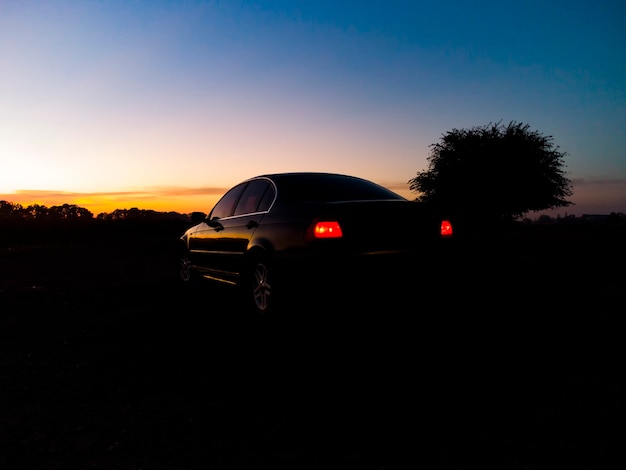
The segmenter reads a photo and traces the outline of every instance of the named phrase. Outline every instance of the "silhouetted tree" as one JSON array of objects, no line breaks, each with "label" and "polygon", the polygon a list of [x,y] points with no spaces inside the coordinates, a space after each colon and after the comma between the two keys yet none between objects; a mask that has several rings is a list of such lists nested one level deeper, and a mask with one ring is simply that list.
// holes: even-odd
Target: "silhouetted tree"
[{"label": "silhouetted tree", "polygon": [[50,218],[62,220],[82,220],[89,219],[93,218],[93,214],[88,210],[75,205],[65,204],[62,205],[49,207],[47,215]]},{"label": "silhouetted tree", "polygon": [[2,200],[0,203],[0,219],[5,221],[9,220],[13,220],[21,218],[24,210],[22,205],[18,203],[11,203],[7,201]]},{"label": "silhouetted tree", "polygon": [[31,219],[36,220],[40,220],[44,219],[48,216],[49,210],[47,207],[39,204],[35,204],[27,207],[25,210]]},{"label": "silhouetted tree", "polygon": [[411,190],[420,194],[417,200],[431,205],[437,209],[462,218],[492,223],[513,220],[530,211],[536,211],[571,205],[566,198],[572,195],[571,184],[563,169],[563,158],[567,155],[552,143],[552,136],[545,136],[529,128],[529,125],[512,121],[506,125],[499,123],[465,129],[454,129],[444,134],[438,142],[431,145],[428,170],[420,172],[409,181]]}]

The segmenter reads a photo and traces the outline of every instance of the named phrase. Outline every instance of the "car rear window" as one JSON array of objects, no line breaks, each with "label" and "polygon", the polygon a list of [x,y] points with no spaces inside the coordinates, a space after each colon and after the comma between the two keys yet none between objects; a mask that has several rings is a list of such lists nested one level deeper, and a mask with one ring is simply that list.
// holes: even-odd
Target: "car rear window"
[{"label": "car rear window", "polygon": [[326,202],[372,200],[401,200],[405,198],[381,186],[369,181],[354,177],[339,175],[291,175],[280,179],[279,192],[282,197],[286,197],[291,200],[318,202]]}]

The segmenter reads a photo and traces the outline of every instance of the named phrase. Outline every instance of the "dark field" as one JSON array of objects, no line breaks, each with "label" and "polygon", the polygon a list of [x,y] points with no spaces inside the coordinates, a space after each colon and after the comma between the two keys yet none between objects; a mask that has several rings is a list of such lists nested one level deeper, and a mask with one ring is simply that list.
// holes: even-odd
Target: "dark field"
[{"label": "dark field", "polygon": [[625,226],[527,227],[522,231],[460,244],[446,261],[381,281],[373,274],[367,284],[340,286],[341,296],[295,295],[278,318],[248,318],[240,311],[234,293],[225,289],[189,293],[176,284],[172,253],[173,230],[157,232],[126,230],[103,239],[87,236],[68,242],[5,244],[0,250],[0,468],[75,469],[242,469],[246,468],[447,469],[604,469],[624,466],[626,386],[623,361],[626,267]]}]

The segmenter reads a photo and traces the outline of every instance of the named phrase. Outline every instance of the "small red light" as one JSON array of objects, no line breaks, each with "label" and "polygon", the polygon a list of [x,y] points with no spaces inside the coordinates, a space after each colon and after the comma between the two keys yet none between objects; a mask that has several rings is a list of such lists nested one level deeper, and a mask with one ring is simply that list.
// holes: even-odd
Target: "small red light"
[{"label": "small red light", "polygon": [[443,220],[441,224],[441,236],[444,237],[448,237],[453,235],[453,231],[451,223],[447,220]]},{"label": "small red light", "polygon": [[313,234],[315,238],[340,238],[343,236],[341,228],[338,222],[334,221],[320,221],[315,224],[313,230]]}]

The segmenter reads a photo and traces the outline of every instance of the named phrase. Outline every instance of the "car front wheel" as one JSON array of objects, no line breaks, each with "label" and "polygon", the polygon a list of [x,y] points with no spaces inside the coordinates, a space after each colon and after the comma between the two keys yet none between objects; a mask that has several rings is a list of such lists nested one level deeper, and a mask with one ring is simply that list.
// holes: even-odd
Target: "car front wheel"
[{"label": "car front wheel", "polygon": [[189,259],[188,252],[185,250],[181,250],[178,257],[178,271],[179,279],[184,283],[191,283],[192,280],[191,263]]},{"label": "car front wheel", "polygon": [[266,264],[262,262],[258,262],[255,266],[253,274],[253,279],[252,292],[254,304],[259,313],[264,313],[270,310],[270,307],[273,302],[272,296],[273,292],[272,285],[272,278],[270,274],[270,270]]},{"label": "car front wheel", "polygon": [[274,300],[273,276],[270,267],[265,261],[257,260],[252,265],[248,276],[248,280],[245,287],[246,291],[245,294],[248,299],[249,304],[254,312],[264,314],[273,310]]}]

